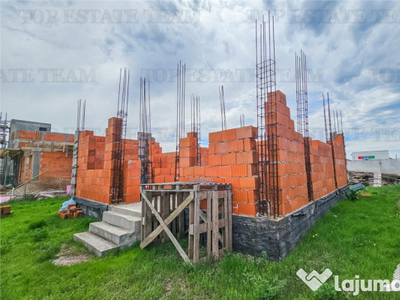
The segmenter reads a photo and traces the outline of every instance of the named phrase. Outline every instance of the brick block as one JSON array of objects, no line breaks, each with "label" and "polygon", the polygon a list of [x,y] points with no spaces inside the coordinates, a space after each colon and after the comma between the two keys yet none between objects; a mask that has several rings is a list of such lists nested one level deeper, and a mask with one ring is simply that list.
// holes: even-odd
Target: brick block
[{"label": "brick block", "polygon": [[221,155],[221,164],[224,165],[232,165],[236,164],[236,154],[234,153],[229,153],[231,154],[227,154]]},{"label": "brick block", "polygon": [[41,135],[40,132],[36,131],[25,131],[21,130],[17,132],[19,140],[20,139],[33,140],[39,140],[41,139]]},{"label": "brick block", "polygon": [[215,132],[209,133],[209,141],[210,145],[212,143],[216,143],[222,141],[222,135],[221,131],[217,131],[219,132]]},{"label": "brick block", "polygon": [[66,135],[64,134],[50,133],[46,133],[43,139],[46,141],[63,142],[67,141],[66,140]]},{"label": "brick block", "polygon": [[222,159],[221,155],[210,155],[208,158],[209,165],[212,166],[221,165],[222,163]]},{"label": "brick block", "polygon": [[239,164],[252,164],[257,163],[258,159],[257,158],[257,153],[254,151],[248,151],[250,152],[245,152],[237,153],[236,156],[236,163]]},{"label": "brick block", "polygon": [[236,214],[242,215],[255,216],[256,216],[257,210],[257,208],[255,204],[243,203],[239,203],[238,205],[238,209]]},{"label": "brick block", "polygon": [[232,173],[231,166],[222,166],[218,167],[217,173],[219,177],[231,177],[232,175]]},{"label": "brick block", "polygon": [[194,172],[194,176],[203,177],[204,177],[206,173],[205,171],[205,167],[203,166],[195,166],[194,168],[193,166]]},{"label": "brick block", "polygon": [[222,141],[226,141],[235,140],[236,138],[236,129],[228,129],[230,130],[225,130],[221,132],[222,137]]},{"label": "brick block", "polygon": [[225,178],[225,183],[227,183],[231,184],[232,190],[241,190],[240,182],[240,178],[234,178],[230,177],[232,178]]},{"label": "brick block", "polygon": [[220,167],[212,166],[207,166],[206,169],[206,176],[209,177],[217,177],[218,175],[218,168]]},{"label": "brick block", "polygon": [[188,176],[193,176],[194,174],[194,167],[184,167],[186,168],[181,168],[181,170],[180,175],[183,176],[187,177]]},{"label": "brick block", "polygon": [[236,128],[236,138],[239,139],[245,139],[249,138],[256,139],[257,137],[257,128],[252,126],[246,126],[244,127]]},{"label": "brick block", "polygon": [[244,177],[248,176],[248,165],[246,164],[243,164],[239,165],[232,165],[232,176],[235,177]]},{"label": "brick block", "polygon": [[229,153],[228,143],[226,142],[220,142],[215,144],[215,153],[218,154],[222,154]]},{"label": "brick block", "polygon": [[257,178],[255,177],[246,177],[244,178],[240,178],[240,185],[242,189],[249,189],[253,190],[257,189]]},{"label": "brick block", "polygon": [[228,151],[231,152],[240,152],[244,150],[244,144],[243,140],[233,140],[228,142]]},{"label": "brick block", "polygon": [[256,141],[253,139],[245,139],[244,142],[244,150],[247,151],[253,151],[257,150],[256,147]]}]

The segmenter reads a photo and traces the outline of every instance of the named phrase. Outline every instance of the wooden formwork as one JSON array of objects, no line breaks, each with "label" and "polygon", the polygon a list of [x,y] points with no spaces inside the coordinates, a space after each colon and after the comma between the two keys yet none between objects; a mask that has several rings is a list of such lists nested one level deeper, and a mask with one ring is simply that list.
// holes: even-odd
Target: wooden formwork
[{"label": "wooden formwork", "polygon": [[[196,263],[211,257],[218,258],[223,252],[232,250],[232,196],[231,185],[211,182],[193,181],[191,182],[177,182],[154,184],[142,184],[140,188],[142,205],[142,215],[141,248],[145,247],[157,238],[163,242],[169,239],[173,243],[180,254],[185,261]],[[188,234],[188,249],[186,253],[177,241],[175,236],[182,237]],[[206,246],[206,255],[200,255],[200,243],[202,239]],[[184,213],[185,208],[188,208],[188,223],[185,219]]]}]

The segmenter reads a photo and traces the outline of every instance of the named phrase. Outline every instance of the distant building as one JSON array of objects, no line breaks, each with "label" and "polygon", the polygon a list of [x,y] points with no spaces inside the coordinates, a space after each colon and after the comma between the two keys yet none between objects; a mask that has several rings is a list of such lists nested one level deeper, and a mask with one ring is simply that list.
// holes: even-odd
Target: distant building
[{"label": "distant building", "polygon": [[74,141],[74,135],[72,134],[51,132],[51,124],[45,123],[11,119],[10,121],[7,147],[0,149],[0,157],[2,160],[1,185],[11,184],[15,186],[30,180],[36,177],[41,179],[46,178],[53,178],[70,179],[72,166],[72,153]]},{"label": "distant building", "polygon": [[372,160],[384,160],[389,159],[389,151],[387,150],[379,150],[377,151],[363,151],[353,152],[352,155],[352,160],[356,161],[361,160],[365,161]]},{"label": "distant building", "polygon": [[350,172],[363,172],[368,173],[389,174],[400,175],[400,160],[390,158],[388,150],[380,150],[376,151],[360,151],[352,153],[352,160],[347,161],[347,170]]}]

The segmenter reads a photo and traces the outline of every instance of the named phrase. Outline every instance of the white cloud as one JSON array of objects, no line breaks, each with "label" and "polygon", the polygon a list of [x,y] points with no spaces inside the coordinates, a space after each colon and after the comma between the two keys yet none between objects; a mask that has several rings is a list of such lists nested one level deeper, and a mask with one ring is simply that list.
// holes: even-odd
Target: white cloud
[{"label": "white cloud", "polygon": [[[220,130],[220,115],[218,97],[218,86],[223,84],[225,88],[228,127],[238,127],[240,113],[246,114],[246,124],[256,123],[255,86],[253,74],[254,62],[254,17],[272,9],[277,17],[276,27],[277,67],[281,72],[278,76],[277,88],[286,94],[292,117],[296,119],[294,68],[294,53],[303,49],[307,55],[309,72],[310,127],[313,138],[324,139],[321,92],[330,92],[333,110],[343,110],[343,121],[350,151],[364,150],[377,144],[354,139],[361,129],[368,142],[379,129],[381,133],[380,149],[387,149],[397,153],[400,143],[387,128],[393,126],[398,137],[397,117],[400,111],[400,63],[398,57],[398,46],[400,42],[400,20],[389,14],[400,10],[400,2],[312,2],[275,2],[267,6],[261,1],[240,1],[235,3],[218,1],[158,1],[152,2],[129,1],[35,2],[2,2],[1,53],[2,76],[1,110],[8,113],[11,118],[49,122],[59,130],[71,129],[75,127],[76,99],[88,99],[87,127],[97,129],[96,134],[103,134],[109,117],[115,116],[119,68],[127,66],[131,71],[131,96],[128,125],[136,129],[138,121],[138,96],[139,76],[149,75],[152,85],[152,126],[165,151],[172,151],[174,147],[176,86],[175,79],[176,63],[181,59],[191,71],[192,77],[187,83],[187,100],[193,92],[202,98],[202,138],[210,131]],[[82,75],[94,74],[94,80],[75,80],[71,73],[78,79]],[[386,11],[383,18],[377,18],[377,9]],[[67,79],[67,83],[56,83],[60,78]],[[47,82],[43,82],[46,71],[49,76]],[[190,118],[188,101],[187,123]],[[32,14],[33,19],[28,19],[28,13]]]}]

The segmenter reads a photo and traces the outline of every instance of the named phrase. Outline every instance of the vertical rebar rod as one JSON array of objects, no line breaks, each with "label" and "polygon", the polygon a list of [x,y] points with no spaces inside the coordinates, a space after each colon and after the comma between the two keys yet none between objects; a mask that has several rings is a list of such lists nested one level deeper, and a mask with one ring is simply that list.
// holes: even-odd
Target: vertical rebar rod
[{"label": "vertical rebar rod", "polygon": [[325,129],[325,139],[327,143],[329,141],[328,128],[326,113],[325,97],[323,92],[322,94],[323,104],[324,123]]},{"label": "vertical rebar rod", "polygon": [[330,104],[329,93],[327,93],[327,94],[328,114],[330,139],[331,148],[332,156],[333,170],[334,174],[334,178],[335,188],[337,189],[338,187],[336,175],[336,162],[335,158],[334,141],[334,135],[332,131],[331,120],[331,115]]}]

